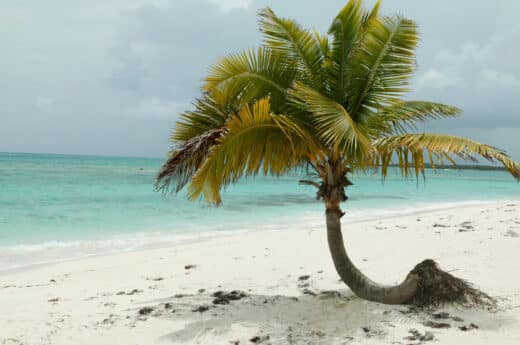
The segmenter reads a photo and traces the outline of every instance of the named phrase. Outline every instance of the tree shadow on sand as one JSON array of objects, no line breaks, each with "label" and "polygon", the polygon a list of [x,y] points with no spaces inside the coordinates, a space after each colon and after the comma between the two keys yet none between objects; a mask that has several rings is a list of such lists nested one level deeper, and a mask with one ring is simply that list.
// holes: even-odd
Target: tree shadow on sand
[{"label": "tree shadow on sand", "polygon": [[[466,309],[451,307],[444,313],[407,306],[391,306],[366,301],[353,296],[346,292],[329,291],[311,295],[305,294],[298,297],[258,295],[249,295],[238,300],[232,300],[225,304],[213,304],[214,298],[208,294],[202,294],[168,298],[149,302],[156,304],[154,317],[174,321],[177,328],[159,338],[161,343],[174,343],[251,344],[255,342],[264,344],[345,344],[355,339],[371,338],[389,343],[403,340],[411,329],[421,327],[430,321],[449,324],[444,327],[457,329],[471,323],[478,323],[480,329],[496,329],[509,322],[505,318],[481,309]],[[434,330],[439,333],[445,330]]]}]

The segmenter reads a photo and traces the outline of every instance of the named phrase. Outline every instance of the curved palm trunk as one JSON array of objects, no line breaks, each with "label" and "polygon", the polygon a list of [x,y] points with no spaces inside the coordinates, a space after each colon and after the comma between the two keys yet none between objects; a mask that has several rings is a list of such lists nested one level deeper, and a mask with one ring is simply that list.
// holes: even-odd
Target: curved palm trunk
[{"label": "curved palm trunk", "polygon": [[328,208],[326,213],[327,235],[329,247],[336,270],[342,279],[357,296],[368,300],[386,304],[403,304],[413,299],[418,289],[418,277],[414,274],[409,274],[401,284],[393,286],[387,286],[381,285],[373,281],[363,274],[351,261],[346,252],[342,236],[340,219],[341,215],[339,208],[335,209]]},{"label": "curved palm trunk", "polygon": [[336,270],[341,278],[357,296],[364,299],[386,304],[413,304],[417,306],[433,306],[448,303],[456,303],[464,305],[493,307],[497,304],[494,299],[485,293],[473,287],[467,282],[440,269],[436,263],[430,259],[424,260],[413,268],[402,283],[394,286],[387,286],[376,283],[361,272],[352,262],[347,254],[343,240],[340,220],[343,214],[340,208],[340,203],[348,199],[345,193],[345,187],[352,185],[341,166],[328,163],[325,177],[319,187],[318,198],[324,200],[326,209],[327,239],[330,251]]}]

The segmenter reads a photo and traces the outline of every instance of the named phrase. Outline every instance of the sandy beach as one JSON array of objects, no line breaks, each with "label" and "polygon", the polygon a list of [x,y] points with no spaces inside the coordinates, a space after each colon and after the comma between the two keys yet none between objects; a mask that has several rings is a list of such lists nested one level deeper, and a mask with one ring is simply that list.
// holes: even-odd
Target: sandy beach
[{"label": "sandy beach", "polygon": [[520,134],[519,0],[476,2],[465,1],[363,0],[321,1],[193,0],[46,1],[0,1],[2,56],[0,60],[0,249],[0,345],[520,345]]},{"label": "sandy beach", "polygon": [[470,281],[499,300],[498,310],[467,309],[447,307],[432,311],[418,311],[406,306],[387,306],[358,299],[339,280],[328,253],[324,227],[250,232],[167,248],[125,253],[61,263],[0,275],[0,345],[141,344],[416,344],[429,342],[443,344],[520,344],[520,202],[502,202],[483,206],[474,206],[403,217],[398,217],[345,225],[344,230],[348,250],[360,268],[375,280],[384,283],[399,283],[411,268],[422,259],[433,258],[446,270]]}]

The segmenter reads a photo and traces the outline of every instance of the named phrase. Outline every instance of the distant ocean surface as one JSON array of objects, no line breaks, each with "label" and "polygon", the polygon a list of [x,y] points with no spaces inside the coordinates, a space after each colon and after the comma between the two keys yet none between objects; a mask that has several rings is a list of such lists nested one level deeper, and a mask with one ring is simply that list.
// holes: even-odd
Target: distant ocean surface
[{"label": "distant ocean surface", "polygon": [[[324,227],[324,211],[322,202],[316,201],[314,188],[297,184],[301,176],[295,174],[278,178],[261,177],[246,179],[226,190],[223,195],[224,206],[217,208],[209,206],[204,202],[189,202],[184,194],[164,196],[154,191],[154,179],[163,159],[34,154],[0,153],[0,271],[35,264],[100,254],[160,246],[240,231],[295,228]],[[348,189],[349,201],[343,207],[347,214],[344,219],[348,222],[452,207],[460,205],[486,203],[498,200],[520,200],[520,185],[504,171],[457,170],[428,171],[426,180],[403,180],[395,168],[384,183],[379,175],[362,175],[353,177],[354,186]]]}]

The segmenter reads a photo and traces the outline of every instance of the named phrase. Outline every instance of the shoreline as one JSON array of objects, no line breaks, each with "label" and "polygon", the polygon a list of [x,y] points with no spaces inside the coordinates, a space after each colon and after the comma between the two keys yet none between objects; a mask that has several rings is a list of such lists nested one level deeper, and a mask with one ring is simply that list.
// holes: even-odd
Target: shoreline
[{"label": "shoreline", "polygon": [[[249,229],[238,229],[221,231],[217,230],[209,231],[199,231],[195,234],[189,232],[169,233],[136,233],[132,235],[124,234],[116,235],[110,238],[89,240],[59,241],[46,242],[39,244],[24,244],[0,247],[0,251],[14,251],[18,249],[23,252],[36,252],[35,248],[39,247],[46,251],[60,249],[67,246],[90,247],[96,244],[103,244],[115,241],[135,241],[127,245],[131,247],[113,248],[91,253],[85,253],[70,257],[62,257],[14,266],[6,267],[0,267],[0,277],[7,274],[29,271],[50,265],[99,257],[108,257],[119,254],[140,252],[150,250],[167,248],[212,240],[218,238],[227,238],[255,232],[275,232],[282,231],[289,226],[295,226],[302,227],[301,231],[309,230],[310,227],[314,228],[321,227],[325,230],[324,216],[315,218],[310,226],[306,221],[302,223],[285,221],[278,224],[274,223]],[[377,209],[375,215],[349,219],[348,206],[344,208],[347,212],[342,222],[344,224],[352,225],[379,220],[390,220],[402,217],[408,217],[446,211],[454,207],[463,209],[481,206],[491,206],[501,204],[520,202],[520,200],[500,200],[488,201],[478,200],[451,202],[433,203],[417,208],[411,208],[401,211]],[[149,241],[143,244],[139,244],[139,239]]]},{"label": "shoreline", "polygon": [[[497,311],[444,307],[434,312],[413,310],[403,306],[387,306],[358,299],[338,278],[328,252],[324,229],[288,229],[284,231],[260,231],[161,248],[93,257],[50,265],[0,276],[0,303],[6,312],[0,315],[0,345],[139,344],[195,344],[210,345],[249,344],[251,339],[268,339],[261,344],[368,344],[411,343],[405,340],[414,330],[442,344],[517,344],[520,337],[520,296],[520,277],[514,273],[520,271],[520,201],[449,209],[427,213],[348,224],[344,229],[348,250],[355,264],[371,278],[382,284],[399,283],[414,265],[426,258],[434,258],[443,269],[471,282],[500,301]],[[226,293],[237,290],[232,300],[215,302],[214,293]],[[429,327],[430,321],[449,325],[441,329]],[[441,311],[450,315],[433,316]]]}]

